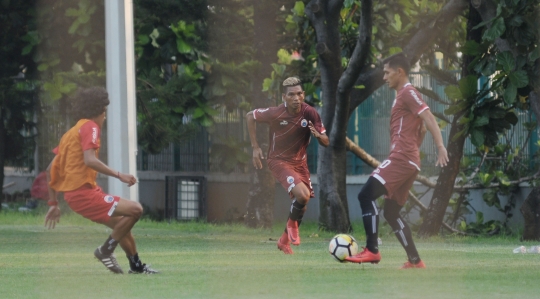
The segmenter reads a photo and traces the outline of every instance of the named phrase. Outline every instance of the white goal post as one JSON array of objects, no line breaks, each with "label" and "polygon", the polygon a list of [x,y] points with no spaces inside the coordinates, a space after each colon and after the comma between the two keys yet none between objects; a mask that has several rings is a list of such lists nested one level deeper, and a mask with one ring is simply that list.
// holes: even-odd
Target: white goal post
[{"label": "white goal post", "polygon": [[[137,176],[136,162],[137,148],[136,105],[136,95],[133,18],[133,3],[129,0],[105,0],[106,50],[106,84],[111,102],[107,112],[107,119],[108,165],[115,170]],[[108,192],[133,201],[139,201],[138,194],[138,184],[130,188],[116,178],[108,177]]]}]

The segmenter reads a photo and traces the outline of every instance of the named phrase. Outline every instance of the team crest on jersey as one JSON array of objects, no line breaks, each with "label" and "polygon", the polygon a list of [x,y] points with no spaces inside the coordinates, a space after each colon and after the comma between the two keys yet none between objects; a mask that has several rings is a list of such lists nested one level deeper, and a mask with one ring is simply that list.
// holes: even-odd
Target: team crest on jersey
[{"label": "team crest on jersey", "polygon": [[284,120],[280,122],[280,125],[284,126],[288,125],[288,122],[285,120]]},{"label": "team crest on jersey", "polygon": [[262,113],[269,110],[269,108],[265,108],[263,109],[258,109],[256,110],[260,113]]},{"label": "team crest on jersey", "polygon": [[287,179],[287,183],[291,184],[294,183],[294,178],[292,176],[288,176]]},{"label": "team crest on jersey", "polygon": [[104,195],[104,201],[107,203],[112,203],[114,201],[114,197],[110,195],[106,195],[105,197]]},{"label": "team crest on jersey", "polygon": [[301,125],[302,127],[306,127],[308,123],[309,122],[305,119],[302,119],[301,121]]}]

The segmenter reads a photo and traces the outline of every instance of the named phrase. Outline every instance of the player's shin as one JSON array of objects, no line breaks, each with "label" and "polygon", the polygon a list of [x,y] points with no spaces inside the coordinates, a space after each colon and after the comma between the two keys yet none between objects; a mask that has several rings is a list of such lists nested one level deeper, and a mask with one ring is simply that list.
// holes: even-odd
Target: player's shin
[{"label": "player's shin", "polygon": [[416,264],[421,261],[417,250],[412,237],[412,233],[408,225],[399,217],[394,225],[394,226],[390,225],[394,228],[394,232],[397,238],[407,253],[408,259],[412,264]]},{"label": "player's shin", "polygon": [[300,245],[300,239],[298,227],[302,219],[306,209],[306,205],[300,203],[296,200],[294,200],[291,205],[289,217],[286,228],[290,242],[294,245]]},{"label": "player's shin", "polygon": [[296,199],[292,202],[290,210],[289,219],[293,220],[294,221],[301,222],[302,219],[306,210],[306,205],[299,203]]},{"label": "player's shin", "polygon": [[119,242],[112,238],[111,234],[101,247],[101,253],[106,254],[104,255],[109,255],[113,253]]},{"label": "player's shin", "polygon": [[379,249],[378,248],[378,234],[379,216],[378,214],[368,213],[362,216],[363,222],[366,234],[366,248],[373,253],[378,253]]},{"label": "player's shin", "polygon": [[365,198],[359,197],[360,204],[362,211],[362,218],[366,235],[366,248],[373,253],[378,253],[378,231],[379,219],[378,210],[375,201]]},{"label": "player's shin", "polygon": [[128,260],[129,260],[130,268],[133,269],[133,270],[142,268],[143,265],[138,255],[138,253],[134,254],[136,255],[131,256],[127,256]]}]

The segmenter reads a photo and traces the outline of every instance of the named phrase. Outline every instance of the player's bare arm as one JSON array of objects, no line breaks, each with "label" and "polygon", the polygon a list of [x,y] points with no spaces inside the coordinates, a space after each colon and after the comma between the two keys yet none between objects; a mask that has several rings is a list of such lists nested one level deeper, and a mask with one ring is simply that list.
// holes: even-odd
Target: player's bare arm
[{"label": "player's bare arm", "polygon": [[312,135],[318,140],[319,144],[325,147],[327,147],[329,144],[329,140],[328,136],[324,133],[319,133],[315,128],[312,122],[310,121],[309,120],[308,127],[310,130]]},{"label": "player's bare arm", "polygon": [[47,185],[48,189],[49,197],[48,205],[50,206],[48,211],[45,217],[45,227],[48,227],[48,229],[54,229],[56,224],[59,223],[61,212],[58,206],[57,194],[56,190],[52,189],[49,184],[51,179],[50,171],[55,158],[51,162],[47,168],[46,171]]},{"label": "player's bare arm", "polygon": [[261,160],[265,159],[264,158],[264,155],[262,150],[259,145],[256,136],[256,123],[255,119],[253,115],[253,111],[251,111],[246,114],[247,126],[250,139],[253,150],[253,154],[252,158],[255,169],[262,169],[263,165]]},{"label": "player's bare arm", "polygon": [[438,155],[437,160],[435,165],[443,167],[446,166],[449,160],[446,148],[445,148],[440,130],[435,118],[429,109],[427,109],[422,112],[419,115],[423,120],[427,128],[430,132],[434,140],[434,142],[437,147],[438,151]]},{"label": "player's bare arm", "polygon": [[425,137],[426,132],[427,134],[427,129],[425,123],[422,123],[422,125],[420,129],[419,135],[418,142],[417,146],[420,147],[422,144]]},{"label": "player's bare arm", "polygon": [[95,149],[89,149],[84,151],[84,161],[85,165],[91,168],[96,171],[109,176],[117,177],[121,181],[128,184],[129,187],[133,185],[137,182],[136,178],[130,174],[125,174],[114,170],[110,168],[96,157]]}]

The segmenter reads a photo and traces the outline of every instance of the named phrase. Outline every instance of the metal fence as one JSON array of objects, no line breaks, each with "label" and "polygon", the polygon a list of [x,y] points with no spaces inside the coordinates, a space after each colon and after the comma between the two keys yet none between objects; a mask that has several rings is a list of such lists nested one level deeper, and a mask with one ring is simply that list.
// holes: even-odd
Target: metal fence
[{"label": "metal fence", "polygon": [[[221,172],[219,158],[212,154],[212,146],[217,143],[222,143],[229,137],[241,142],[249,141],[244,117],[245,111],[235,110],[229,111],[222,107],[215,119],[216,124],[211,130],[201,127],[192,139],[176,144],[171,144],[160,153],[155,155],[149,154],[140,148],[137,158],[137,169],[143,171],[160,171],[169,172],[173,171],[196,172]],[[388,155],[390,146],[389,125],[391,106],[396,92],[384,86],[376,91],[354,111],[348,123],[347,136],[381,162]],[[63,133],[72,125],[60,106],[51,106],[43,109],[38,121],[38,154],[35,159],[39,170],[44,170],[52,158],[51,150],[56,146]],[[423,173],[428,175],[437,173],[434,164],[436,157],[436,150],[429,132],[421,148]],[[535,121],[533,114],[522,110],[518,115],[519,121],[510,134],[512,146],[522,146],[527,134],[524,126],[525,122]],[[444,86],[426,74],[420,73],[414,73],[410,75],[412,85],[434,90],[441,98],[446,98],[444,94]],[[351,153],[347,153],[347,174],[367,174],[371,172],[371,168]],[[536,128],[530,141],[522,148],[525,159],[531,161],[529,167],[536,167],[532,159],[537,150],[538,133]],[[312,143],[308,146],[308,165],[312,173],[316,173],[317,165],[317,152],[318,148],[316,140],[312,139]],[[100,157],[106,163],[107,133],[106,126],[102,131],[102,145]],[[432,99],[424,97],[431,110],[442,113],[445,107]],[[463,150],[466,155],[474,155],[475,148],[468,139]],[[450,129],[448,125],[442,129],[443,140],[447,142]],[[248,167],[236,167],[233,173],[244,173],[248,171]],[[245,152],[251,156],[251,149],[246,147]]]},{"label": "metal fence", "polygon": [[171,144],[160,153],[158,154],[149,154],[140,148],[139,147],[137,158],[137,169],[145,171],[162,171],[166,172],[179,171],[202,172],[207,172],[209,169],[209,152],[208,150],[210,141],[208,137],[208,133],[205,129],[201,127],[195,136],[190,140],[177,144]]},{"label": "metal fence", "polygon": [[[226,142],[226,138],[233,138],[240,141],[246,141],[248,137],[245,128],[244,112],[237,110],[229,111],[224,108],[220,108],[219,113],[214,119],[215,125],[210,131],[204,127],[200,127],[195,137],[179,144],[171,144],[159,154],[154,155],[146,153],[144,150],[139,149],[139,154],[137,158],[137,166],[138,170],[151,171],[175,171],[198,172],[218,172],[222,169],[219,168],[219,157],[211,155],[212,144]],[[247,170],[237,166],[234,172],[241,173]]]},{"label": "metal fence", "polygon": [[[348,124],[347,136],[375,158],[382,162],[388,155],[390,148],[390,135],[389,128],[391,108],[397,92],[384,85],[377,90],[353,112]],[[439,170],[434,166],[438,152],[428,131],[420,149],[422,161],[422,172],[427,175],[437,174]],[[525,122],[535,121],[534,114],[528,111],[519,111],[518,116],[519,122],[512,128],[513,132],[508,133],[513,147],[522,147],[528,133],[524,126]],[[414,86],[429,89],[435,92],[443,99],[448,100],[444,92],[445,87],[426,73],[412,73],[409,80]],[[347,155],[347,174],[370,174],[373,169],[349,151]],[[531,139],[522,149],[524,158],[529,161],[529,167],[535,167],[533,156],[537,149],[536,143],[538,139],[538,131],[536,127]],[[316,173],[317,153],[318,147],[315,141],[308,147],[308,162],[311,173]],[[446,106],[424,95],[423,98],[433,112],[443,113]],[[475,154],[476,149],[468,137],[464,146],[464,154],[469,156]],[[447,147],[450,125],[441,129],[443,140]],[[455,72],[456,79],[459,79],[459,73]],[[449,120],[453,118],[448,115]],[[504,137],[500,137],[503,142]]]}]

